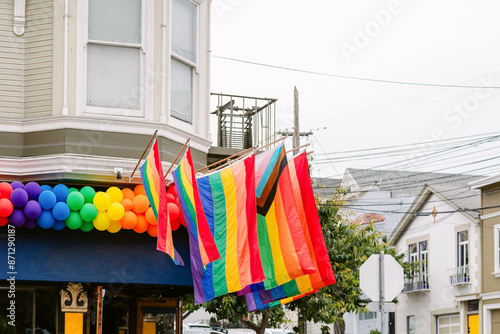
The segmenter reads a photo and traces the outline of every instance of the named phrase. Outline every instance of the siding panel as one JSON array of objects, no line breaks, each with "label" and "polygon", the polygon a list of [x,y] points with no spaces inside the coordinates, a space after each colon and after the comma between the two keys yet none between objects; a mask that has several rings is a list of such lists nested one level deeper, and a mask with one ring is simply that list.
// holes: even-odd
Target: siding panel
[{"label": "siding panel", "polygon": [[25,68],[25,118],[32,118],[48,116],[52,115],[52,93],[53,51],[53,2],[41,0],[26,0],[26,23]]},{"label": "siding panel", "polygon": [[10,118],[19,119],[23,117],[23,98],[24,94],[23,89],[23,66],[24,38],[14,35],[13,30],[13,25],[14,1],[10,0],[0,0],[0,18],[2,23],[0,26],[0,90],[2,94],[0,97],[0,117],[5,118]]}]

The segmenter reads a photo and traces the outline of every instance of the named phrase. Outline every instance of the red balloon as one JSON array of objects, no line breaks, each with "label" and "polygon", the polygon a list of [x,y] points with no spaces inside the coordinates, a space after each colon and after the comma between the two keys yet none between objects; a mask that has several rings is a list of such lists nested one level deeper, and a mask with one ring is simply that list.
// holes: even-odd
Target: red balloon
[{"label": "red balloon", "polygon": [[175,186],[173,185],[174,186],[170,186],[167,190],[167,194],[171,194],[174,198],[177,198],[178,196],[177,191]]},{"label": "red balloon", "polygon": [[9,183],[5,182],[1,182],[0,185],[0,198],[3,198],[10,199],[10,196],[13,190],[12,186]]},{"label": "red balloon", "polygon": [[181,220],[177,219],[173,221],[171,221],[171,227],[172,231],[173,231],[177,230],[180,226],[180,221]]},{"label": "red balloon", "polygon": [[181,224],[185,227],[186,227],[186,223],[184,218],[182,214],[182,212],[179,217],[179,220]]},{"label": "red balloon", "polygon": [[8,217],[0,217],[0,226],[4,226],[8,224],[9,220]]},{"label": "red balloon", "polygon": [[175,203],[176,199],[175,198],[172,194],[168,193],[167,193],[166,197],[167,199],[167,203]]},{"label": "red balloon", "polygon": [[171,222],[175,220],[179,217],[179,213],[180,211],[178,206],[173,203],[169,203],[167,204],[169,215],[169,217]]},{"label": "red balloon", "polygon": [[0,201],[0,217],[8,217],[13,212],[14,208],[12,203],[9,199],[5,198],[1,198]]}]

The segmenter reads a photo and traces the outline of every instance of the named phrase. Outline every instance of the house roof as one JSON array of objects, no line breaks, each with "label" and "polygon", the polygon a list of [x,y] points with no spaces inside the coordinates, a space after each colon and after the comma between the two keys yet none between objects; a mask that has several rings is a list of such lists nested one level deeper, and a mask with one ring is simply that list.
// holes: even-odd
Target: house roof
[{"label": "house roof", "polygon": [[452,185],[438,184],[424,186],[407,212],[393,231],[388,240],[389,244],[395,245],[405,232],[407,228],[412,222],[428,201],[432,195],[436,195],[443,201],[447,203],[456,210],[467,217],[471,222],[475,222],[479,217],[479,210],[472,211],[469,209],[475,209],[480,207],[480,192],[467,186],[461,187],[455,187]]},{"label": "house roof", "polygon": [[470,182],[484,178],[483,176],[479,176],[463,174],[452,174],[440,173],[418,172],[391,170],[383,170],[361,169],[348,168],[342,181],[344,183],[348,182],[351,192],[358,191],[363,191],[363,189],[371,189],[375,188],[379,191],[391,191],[393,196],[404,195],[414,196],[418,194],[425,185],[436,185],[451,186],[452,188],[467,187]]},{"label": "house roof", "polygon": [[314,194],[321,197],[328,198],[332,197],[335,193],[336,189],[340,186],[341,182],[341,180],[339,179],[314,177],[316,178],[312,178],[312,182],[313,190]]}]

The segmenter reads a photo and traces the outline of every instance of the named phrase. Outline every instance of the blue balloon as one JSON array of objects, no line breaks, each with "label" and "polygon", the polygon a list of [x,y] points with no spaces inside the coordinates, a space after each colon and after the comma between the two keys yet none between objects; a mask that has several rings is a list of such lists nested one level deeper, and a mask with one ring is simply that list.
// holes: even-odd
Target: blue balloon
[{"label": "blue balloon", "polygon": [[54,225],[55,221],[54,216],[53,216],[51,211],[49,210],[43,210],[41,214],[38,218],[37,220],[38,224],[41,228],[48,229],[52,227]]},{"label": "blue balloon", "polygon": [[42,208],[43,209],[48,210],[53,208],[57,201],[56,195],[51,191],[47,190],[46,190],[39,195],[38,200],[39,203]]},{"label": "blue balloon", "polygon": [[41,189],[42,192],[46,190],[52,191],[52,187],[48,185],[43,185],[42,184]]},{"label": "blue balloon", "polygon": [[63,184],[57,184],[52,190],[52,192],[56,195],[57,201],[58,202],[65,202],[67,197],[69,193],[69,191],[68,187]]},{"label": "blue balloon", "polygon": [[52,209],[52,213],[55,219],[60,220],[65,220],[69,215],[71,211],[68,205],[64,202],[57,202]]},{"label": "blue balloon", "polygon": [[65,221],[59,220],[56,219],[54,225],[51,227],[56,230],[61,230],[65,228],[66,226]]}]

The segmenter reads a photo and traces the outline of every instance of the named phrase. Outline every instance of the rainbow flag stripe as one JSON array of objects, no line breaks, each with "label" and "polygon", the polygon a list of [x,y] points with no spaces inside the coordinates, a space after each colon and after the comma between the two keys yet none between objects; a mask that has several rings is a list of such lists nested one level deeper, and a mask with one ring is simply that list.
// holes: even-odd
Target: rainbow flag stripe
[{"label": "rainbow flag stripe", "polygon": [[173,246],[172,232],[168,213],[166,188],[157,141],[155,140],[148,156],[140,168],[142,181],[145,191],[158,222],[157,229],[158,229],[157,238],[157,250],[167,253],[176,265],[184,265],[184,262]]},{"label": "rainbow flag stripe", "polygon": [[183,158],[175,170],[172,172],[181,208],[187,227],[190,239],[190,245],[191,259],[195,261],[191,265],[195,272],[201,275],[205,272],[207,264],[221,258],[209,227],[201,201],[198,186],[196,181],[194,168],[190,148],[188,148]]},{"label": "rainbow flag stripe", "polygon": [[262,282],[265,278],[260,259],[258,244],[256,210],[255,183],[255,156],[253,154],[230,166],[197,179],[202,203],[212,233],[221,256],[221,259],[207,265],[206,271],[202,277],[194,275],[195,304],[200,304],[222,295],[240,290],[250,284]]}]

